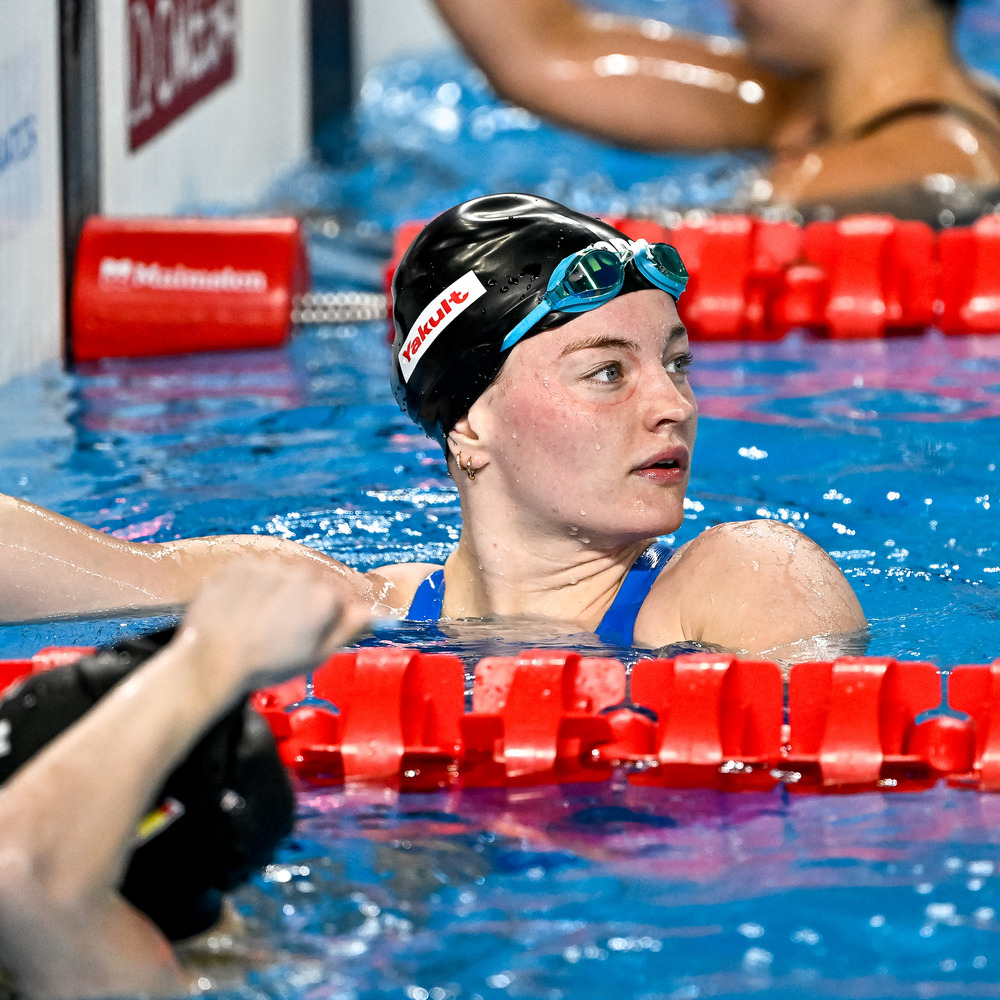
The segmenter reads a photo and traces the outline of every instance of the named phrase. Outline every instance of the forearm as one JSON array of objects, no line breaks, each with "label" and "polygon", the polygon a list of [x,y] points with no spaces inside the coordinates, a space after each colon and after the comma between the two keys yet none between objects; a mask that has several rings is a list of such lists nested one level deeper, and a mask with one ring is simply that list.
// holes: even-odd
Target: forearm
[{"label": "forearm", "polygon": [[[157,543],[130,543],[16,498],[0,495],[0,620],[9,621],[121,609],[186,604],[208,577],[231,559],[251,554],[291,568],[305,566],[320,576],[331,575],[346,579],[360,594],[372,589],[363,576],[322,554],[290,540],[267,536],[235,535]],[[379,596],[372,593],[373,605]]]},{"label": "forearm", "polygon": [[681,34],[658,22],[615,19],[581,9],[567,0],[511,0],[498,21],[493,0],[434,0],[438,8],[462,44],[502,96],[541,115],[621,143],[650,148],[710,148],[722,146],[766,146],[777,133],[786,113],[786,82],[748,62],[735,44],[729,51],[712,50],[703,38]]},{"label": "forearm", "polygon": [[108,608],[155,605],[169,602],[169,580],[164,579],[157,548],[125,542],[22,500],[0,495],[0,617],[7,621]]}]

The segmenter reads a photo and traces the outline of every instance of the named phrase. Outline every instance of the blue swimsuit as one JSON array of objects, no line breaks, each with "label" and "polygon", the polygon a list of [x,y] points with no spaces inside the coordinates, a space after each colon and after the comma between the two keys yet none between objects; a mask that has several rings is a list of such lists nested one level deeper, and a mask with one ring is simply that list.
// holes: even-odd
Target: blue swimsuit
[{"label": "blue swimsuit", "polygon": [[[606,643],[617,646],[632,646],[636,618],[656,579],[675,551],[669,546],[658,542],[651,545],[636,561],[628,571],[610,607],[595,631],[598,637]],[[409,622],[436,622],[440,619],[444,595],[443,569],[438,569],[422,581],[415,594],[406,618]]]}]

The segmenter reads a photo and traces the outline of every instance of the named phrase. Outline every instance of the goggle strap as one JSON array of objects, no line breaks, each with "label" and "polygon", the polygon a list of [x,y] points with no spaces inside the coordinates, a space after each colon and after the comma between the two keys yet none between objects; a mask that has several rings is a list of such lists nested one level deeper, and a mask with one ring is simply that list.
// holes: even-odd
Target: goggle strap
[{"label": "goggle strap", "polygon": [[544,297],[506,336],[501,345],[501,352],[506,351],[520,341],[531,328],[553,309],[552,305]]}]

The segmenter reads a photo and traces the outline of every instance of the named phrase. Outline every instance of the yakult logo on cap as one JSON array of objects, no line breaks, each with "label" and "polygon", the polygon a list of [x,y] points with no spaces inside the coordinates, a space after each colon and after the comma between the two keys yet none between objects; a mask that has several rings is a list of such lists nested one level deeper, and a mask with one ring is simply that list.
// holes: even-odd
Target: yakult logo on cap
[{"label": "yakult logo on cap", "polygon": [[399,356],[399,363],[404,382],[408,382],[416,366],[438,335],[459,315],[487,291],[485,287],[473,271],[469,271],[433,299],[410,328]]}]

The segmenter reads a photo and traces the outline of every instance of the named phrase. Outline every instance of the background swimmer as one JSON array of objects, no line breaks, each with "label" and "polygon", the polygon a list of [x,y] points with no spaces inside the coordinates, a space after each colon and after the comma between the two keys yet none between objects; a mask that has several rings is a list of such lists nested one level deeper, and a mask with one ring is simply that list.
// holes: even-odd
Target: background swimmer
[{"label": "background swimmer", "polygon": [[976,189],[992,189],[1000,183],[1000,102],[992,81],[973,77],[954,54],[951,35],[958,0],[729,0],[744,43],[682,34],[655,20],[633,21],[595,12],[571,0],[510,0],[500,17],[490,0],[435,0],[436,6],[500,95],[548,118],[617,143],[649,149],[761,148],[772,153],[772,167],[745,195],[745,207],[779,204],[797,206],[806,216],[823,211],[893,211],[938,222],[943,178],[956,178]]},{"label": "background swimmer", "polygon": [[0,964],[12,977],[18,995],[35,998],[134,995],[181,995],[196,986],[197,970],[182,967],[161,930],[145,914],[125,901],[119,890],[135,846],[134,833],[166,776],[187,756],[203,732],[251,690],[309,669],[352,638],[365,619],[364,604],[342,588],[315,581],[306,570],[242,559],[214,575],[198,594],[173,641],[143,664],[12,776],[0,794]]},{"label": "background swimmer", "polygon": [[[804,534],[771,520],[711,527],[672,556],[650,544],[681,526],[698,410],[687,378],[688,342],[674,303],[686,275],[672,248],[647,251],[607,225],[539,197],[499,194],[474,200],[444,213],[420,234],[399,265],[394,283],[394,388],[405,410],[442,444],[463,505],[463,528],[458,545],[443,567],[414,562],[385,566],[363,575],[294,543],[259,536],[179,541],[161,546],[126,543],[12,499],[1,508],[0,540],[9,574],[0,593],[10,617],[186,601],[216,561],[242,549],[259,552],[289,564],[306,564],[359,596],[373,614],[426,620],[533,615],[612,637],[618,644],[655,648],[687,640],[775,656],[807,638],[856,632],[866,624],[855,595],[831,559]],[[608,294],[575,304],[559,300],[560,277],[573,278],[579,256],[590,284]]]}]

